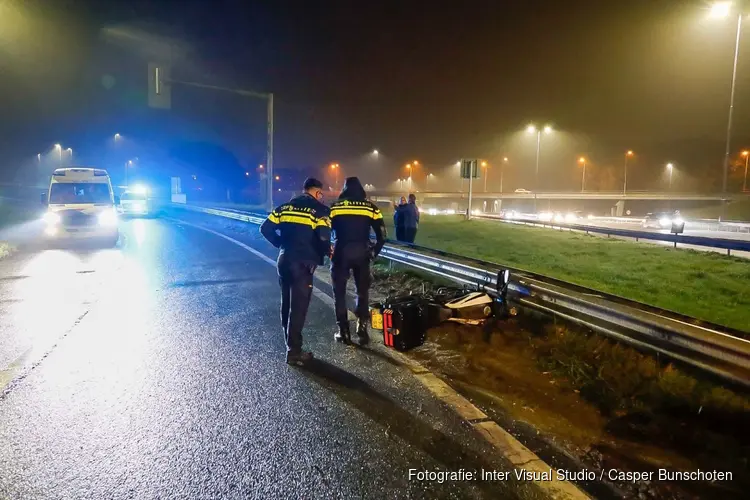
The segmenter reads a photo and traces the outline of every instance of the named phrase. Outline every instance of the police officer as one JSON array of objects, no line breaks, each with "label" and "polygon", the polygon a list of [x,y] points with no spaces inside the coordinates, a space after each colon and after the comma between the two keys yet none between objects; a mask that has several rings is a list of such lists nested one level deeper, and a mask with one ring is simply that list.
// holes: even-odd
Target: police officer
[{"label": "police officer", "polygon": [[[353,273],[357,297],[356,303],[357,333],[360,345],[366,344],[369,340],[367,325],[369,313],[368,301],[370,282],[370,262],[378,255],[384,244],[386,236],[386,231],[381,211],[376,205],[366,199],[366,193],[357,177],[348,177],[338,200],[331,207],[331,222],[335,241],[331,269],[335,306],[336,320],[339,328],[334,338],[340,342],[351,344],[351,338],[346,305],[346,288],[350,273]],[[374,230],[376,242],[373,246],[370,242],[370,229]]]},{"label": "police officer", "polygon": [[260,231],[265,238],[280,251],[277,262],[277,267],[281,289],[281,320],[285,335],[287,351],[286,363],[302,366],[313,358],[313,354],[302,350],[302,332],[312,292],[313,276],[316,267],[323,264],[324,257],[330,253],[330,242],[331,226],[328,207],[322,204],[323,195],[321,182],[313,178],[308,178],[303,185],[304,193],[273,210],[261,226]]}]

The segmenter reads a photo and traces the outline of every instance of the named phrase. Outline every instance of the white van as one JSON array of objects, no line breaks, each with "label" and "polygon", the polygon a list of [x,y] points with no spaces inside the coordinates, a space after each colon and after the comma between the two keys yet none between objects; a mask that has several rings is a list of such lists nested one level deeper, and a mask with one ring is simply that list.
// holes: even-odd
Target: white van
[{"label": "white van", "polygon": [[115,200],[109,175],[106,170],[101,169],[73,167],[56,169],[51,178],[49,192],[42,194],[42,201],[48,208],[44,218],[46,224],[45,235],[51,239],[85,238],[101,240],[114,247],[119,239],[118,219]]}]

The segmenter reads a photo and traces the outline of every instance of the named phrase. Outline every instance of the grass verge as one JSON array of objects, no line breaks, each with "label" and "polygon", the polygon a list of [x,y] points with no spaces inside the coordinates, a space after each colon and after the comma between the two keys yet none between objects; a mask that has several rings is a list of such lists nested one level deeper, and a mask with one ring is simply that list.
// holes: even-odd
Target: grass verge
[{"label": "grass verge", "polygon": [[[587,466],[604,469],[613,467],[633,471],[644,471],[663,467],[679,470],[712,469],[734,471],[735,477],[730,492],[721,491],[722,485],[690,484],[676,486],[684,494],[686,490],[703,497],[735,497],[738,488],[750,487],[750,476],[747,472],[747,458],[750,454],[750,438],[743,423],[750,419],[750,399],[747,394],[732,391],[705,377],[585,330],[554,323],[548,318],[524,314],[503,323],[486,338],[479,329],[446,323],[429,331],[427,344],[408,353],[460,385],[467,384],[490,397],[482,402],[501,406],[500,413],[527,424],[546,435]],[[426,278],[420,273],[378,264],[374,269],[376,288],[381,293],[394,288],[404,292],[421,288]],[[660,490],[654,497],[682,498],[662,489],[672,487],[663,483],[649,486]],[[645,486],[625,484],[625,489]]]},{"label": "grass verge", "polygon": [[527,270],[645,303],[707,321],[750,332],[750,296],[747,292],[747,284],[750,279],[750,260],[726,256],[716,253],[669,248],[627,241],[590,236],[584,234],[477,220],[465,221],[457,217],[424,215],[416,242],[425,246]]},{"label": "grass verge", "polygon": [[14,225],[19,224],[39,216],[40,210],[32,208],[29,206],[19,205],[6,199],[0,198],[0,259],[7,257],[14,251],[15,247],[8,242],[2,240],[2,230],[10,227]]}]

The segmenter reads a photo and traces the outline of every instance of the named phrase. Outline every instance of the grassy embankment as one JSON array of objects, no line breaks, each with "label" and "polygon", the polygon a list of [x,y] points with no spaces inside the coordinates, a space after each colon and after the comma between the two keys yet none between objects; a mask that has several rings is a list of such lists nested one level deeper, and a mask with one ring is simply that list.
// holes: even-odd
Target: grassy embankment
[{"label": "grassy embankment", "polygon": [[[695,372],[685,370],[667,361],[578,328],[540,322],[536,317],[523,315],[501,323],[488,339],[476,328],[446,323],[430,330],[427,343],[410,354],[467,391],[466,395],[486,405],[485,409],[499,408],[500,414],[528,423],[589,465],[614,464],[630,470],[649,470],[666,465],[677,469],[718,468],[735,471],[738,486],[750,484],[750,477],[744,472],[750,443],[742,426],[750,414],[750,396],[730,389]],[[374,266],[375,287],[381,294],[389,290],[419,290],[428,276],[405,268],[391,269],[384,263]],[[707,491],[707,496],[715,496],[716,491]]]},{"label": "grassy embankment", "polygon": [[[416,242],[422,245],[534,272],[645,303],[707,321],[750,332],[750,260],[725,256],[717,253],[677,249],[627,241],[590,236],[584,234],[505,224],[491,221],[465,221],[457,217],[423,215]],[[392,226],[392,216],[385,214],[386,222]]]}]

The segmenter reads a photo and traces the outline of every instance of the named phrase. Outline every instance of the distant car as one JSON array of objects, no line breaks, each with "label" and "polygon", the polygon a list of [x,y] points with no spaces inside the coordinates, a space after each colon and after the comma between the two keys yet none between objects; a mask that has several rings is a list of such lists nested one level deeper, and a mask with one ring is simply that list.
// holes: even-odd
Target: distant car
[{"label": "distant car", "polygon": [[130,216],[141,216],[145,217],[153,215],[153,208],[146,191],[141,189],[127,190],[120,197],[120,211],[123,215]]},{"label": "distant car", "polygon": [[514,192],[518,194],[531,194],[531,191],[521,188],[517,189]]},{"label": "distant car", "polygon": [[679,213],[665,212],[655,212],[653,213],[647,213],[641,224],[643,228],[671,229],[673,225],[684,226],[684,220],[680,217]]}]

